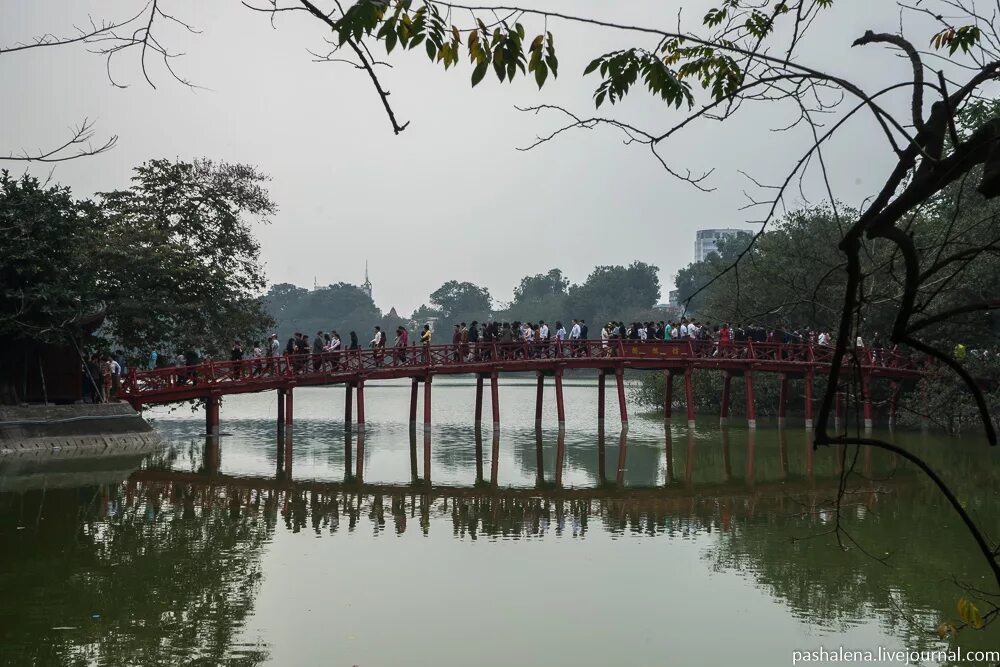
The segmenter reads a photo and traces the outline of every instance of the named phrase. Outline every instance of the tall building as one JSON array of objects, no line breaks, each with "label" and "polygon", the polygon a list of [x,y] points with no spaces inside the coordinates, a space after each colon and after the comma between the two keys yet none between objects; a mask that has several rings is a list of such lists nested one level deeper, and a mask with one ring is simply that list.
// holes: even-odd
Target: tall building
[{"label": "tall building", "polygon": [[734,237],[738,235],[749,233],[744,229],[722,228],[720,229],[713,229],[697,230],[696,235],[694,261],[699,262],[703,261],[711,252],[717,251],[718,244],[721,239]]},{"label": "tall building", "polygon": [[368,270],[368,263],[366,259],[365,272],[365,280],[360,288],[368,297],[373,299],[372,292],[372,285],[369,279]]}]

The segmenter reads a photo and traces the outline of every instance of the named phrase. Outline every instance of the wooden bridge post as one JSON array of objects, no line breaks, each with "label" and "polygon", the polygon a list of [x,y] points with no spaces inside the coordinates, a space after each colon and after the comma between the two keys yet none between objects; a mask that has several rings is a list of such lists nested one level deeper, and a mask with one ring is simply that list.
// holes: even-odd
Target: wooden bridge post
[{"label": "wooden bridge post", "polygon": [[424,425],[425,429],[430,428],[432,422],[431,418],[432,412],[432,375],[427,375],[424,379],[424,403],[423,407],[424,417]]},{"label": "wooden bridge post", "polygon": [[664,429],[665,435],[665,465],[666,463],[665,480],[666,484],[672,484],[674,480],[673,461],[672,435],[670,427],[668,427]]},{"label": "wooden bridge post", "polygon": [[673,378],[672,370],[668,369],[664,371],[665,388],[664,407],[664,420],[669,422],[672,418],[672,400]]},{"label": "wooden bridge post", "polygon": [[499,429],[495,428],[492,434],[491,463],[491,486],[496,487],[498,483],[498,467],[500,442],[499,433]]},{"label": "wooden bridge post", "polygon": [[353,386],[351,382],[347,382],[345,385],[345,418],[344,416],[345,429],[350,430],[352,426],[353,398]]},{"label": "wooden bridge post", "polygon": [[536,371],[536,390],[535,413],[535,421],[536,427],[540,426],[542,422],[543,399],[544,391],[544,373],[541,371]]},{"label": "wooden bridge post", "polygon": [[409,430],[409,446],[410,460],[411,484],[416,484],[419,480],[416,438],[416,427],[415,423],[411,423]]},{"label": "wooden bridge post", "polygon": [[286,422],[285,419],[285,389],[279,388],[277,391],[277,430],[280,436],[284,431]]},{"label": "wooden bridge post", "polygon": [[789,380],[786,373],[779,373],[779,387],[778,410],[778,427],[783,428],[786,424],[786,409]]},{"label": "wooden bridge post", "polygon": [[805,428],[809,429],[813,429],[813,403],[812,396],[814,377],[814,373],[811,369],[804,377],[805,391],[804,413],[805,419]]},{"label": "wooden bridge post", "polygon": [[731,383],[732,375],[730,371],[723,371],[723,385],[721,403],[720,425],[721,424],[725,425],[729,423],[729,417],[731,394]]},{"label": "wooden bridge post", "polygon": [[561,368],[557,368],[555,372],[555,381],[558,425],[561,430],[565,427],[565,412],[563,392],[563,372]]},{"label": "wooden bridge post", "polygon": [[862,377],[863,419],[863,423],[864,429],[869,430],[873,427],[872,400],[871,396],[870,375],[862,371]]},{"label": "wooden bridge post", "polygon": [[[359,427],[357,437],[356,462],[356,470],[355,474],[357,483],[363,483],[364,474],[365,436],[363,422],[359,421]],[[363,395],[359,389],[359,400]]]},{"label": "wooden bridge post", "polygon": [[562,481],[565,453],[565,429],[560,427],[557,436],[557,445],[555,467],[555,484],[558,488],[562,486]]},{"label": "wooden bridge post", "polygon": [[284,454],[284,462],[282,472],[282,478],[286,480],[290,480],[292,476],[293,452],[293,435],[291,430],[289,428],[284,446],[283,456]]},{"label": "wooden bridge post", "polygon": [[429,485],[431,481],[431,433],[430,429],[425,429],[423,435],[423,476],[425,484]]},{"label": "wooden bridge post", "polygon": [[499,389],[498,386],[498,373],[494,371],[490,374],[492,411],[493,425],[494,429],[499,429],[500,423]]},{"label": "wooden bridge post", "polygon": [[[476,467],[476,485],[478,486],[484,482],[483,473],[483,454],[482,431],[478,426],[475,430],[475,445]],[[416,466],[414,453],[414,471]],[[416,475],[414,472],[414,479],[416,479]]]},{"label": "wooden bridge post", "polygon": [[619,438],[619,447],[616,476],[616,484],[621,487],[624,483],[624,476],[627,451],[627,429],[622,428]]},{"label": "wooden bridge post", "polygon": [[684,372],[685,393],[686,401],[687,424],[689,428],[695,428],[695,411],[694,406],[692,369],[689,366]]},{"label": "wooden bridge post", "polygon": [[290,430],[293,426],[293,389],[290,387],[286,389],[285,396],[285,408],[286,430]]},{"label": "wooden bridge post", "polygon": [[477,429],[481,426],[482,420],[483,388],[484,377],[481,373],[477,373],[476,378],[475,414],[475,425]]},{"label": "wooden bridge post", "polygon": [[605,415],[605,384],[606,374],[605,370],[601,369],[598,374],[598,425],[602,427],[604,423]]},{"label": "wooden bridge post", "polygon": [[364,388],[364,379],[359,379],[357,383],[357,424],[359,432],[365,430],[365,411]]},{"label": "wooden bridge post", "polygon": [[544,463],[543,442],[542,431],[540,427],[536,427],[535,432],[536,475],[536,486],[540,488],[544,485],[545,481],[544,468]]},{"label": "wooden bridge post", "polygon": [[628,428],[628,418],[624,385],[624,370],[621,366],[615,369],[620,417],[623,428]]},{"label": "wooden bridge post", "polygon": [[206,404],[206,435],[211,436],[218,436],[220,432],[220,397],[216,394],[208,396],[205,400]]},{"label": "wooden bridge post", "polygon": [[411,382],[410,405],[409,420],[411,425],[415,425],[417,413],[417,404],[419,380],[417,378],[413,378]]},{"label": "wooden bridge post", "polygon": [[752,371],[748,369],[745,373],[744,377],[747,406],[747,420],[748,428],[756,428],[755,402],[753,388],[753,375]]},{"label": "wooden bridge post", "polygon": [[598,481],[600,486],[604,486],[607,482],[606,477],[606,448],[605,431],[602,424],[598,430],[598,444],[597,448],[598,452]]}]

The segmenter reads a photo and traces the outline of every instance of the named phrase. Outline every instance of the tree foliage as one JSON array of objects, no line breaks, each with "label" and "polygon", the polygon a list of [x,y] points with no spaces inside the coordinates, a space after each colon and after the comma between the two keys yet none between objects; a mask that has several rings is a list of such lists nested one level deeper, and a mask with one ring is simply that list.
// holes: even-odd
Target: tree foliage
[{"label": "tree foliage", "polygon": [[260,296],[267,282],[259,259],[260,247],[251,227],[252,221],[265,222],[277,210],[264,187],[267,177],[251,166],[199,160],[191,162],[153,160],[136,168],[132,187],[99,195],[105,222],[103,233],[107,243],[100,255],[101,279],[108,300],[109,334],[128,349],[142,350],[169,347],[203,349],[213,354],[228,349],[234,338],[248,338],[261,333],[268,322]]},{"label": "tree foliage", "polygon": [[3,277],[0,310],[0,337],[68,343],[68,337],[78,338],[86,325],[105,321],[99,333],[107,342],[144,355],[151,349],[196,348],[216,353],[226,348],[233,338],[258,334],[268,322],[259,297],[265,281],[259,261],[259,248],[247,217],[265,220],[275,209],[261,183],[266,179],[252,167],[206,161],[182,162],[155,160],[136,168],[131,188],[100,195],[95,201],[75,201],[67,187],[42,185],[30,175],[14,181],[5,172],[0,179],[0,219],[6,241],[0,249],[0,273]]}]

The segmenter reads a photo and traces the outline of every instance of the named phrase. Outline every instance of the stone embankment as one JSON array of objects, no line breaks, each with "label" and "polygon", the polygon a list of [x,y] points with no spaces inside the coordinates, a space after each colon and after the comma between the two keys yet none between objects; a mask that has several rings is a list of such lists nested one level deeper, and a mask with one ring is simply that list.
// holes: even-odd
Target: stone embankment
[{"label": "stone embankment", "polygon": [[47,452],[71,455],[76,451],[83,454],[111,448],[117,452],[125,453],[130,450],[146,450],[159,444],[159,439],[149,424],[126,403],[108,403],[104,404],[88,404],[37,406],[0,406],[0,456],[28,452]]}]

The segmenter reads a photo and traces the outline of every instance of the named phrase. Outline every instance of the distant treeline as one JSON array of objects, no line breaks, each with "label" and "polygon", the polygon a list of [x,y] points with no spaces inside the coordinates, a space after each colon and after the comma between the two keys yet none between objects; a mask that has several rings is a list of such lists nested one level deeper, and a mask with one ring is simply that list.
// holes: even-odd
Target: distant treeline
[{"label": "distant treeline", "polygon": [[522,278],[509,305],[496,303],[488,289],[469,282],[450,280],[429,295],[428,302],[404,318],[393,310],[384,314],[365,291],[354,285],[340,283],[311,290],[286,283],[274,285],[265,297],[265,308],[277,323],[277,332],[283,341],[297,331],[311,335],[333,329],[346,337],[353,329],[364,344],[376,324],[392,333],[399,326],[419,326],[432,321],[438,329],[462,322],[498,320],[503,321],[569,321],[572,317],[602,324],[612,319],[625,321],[663,319],[663,314],[653,310],[661,290],[657,266],[636,261],[627,266],[597,266],[582,284],[571,284],[559,268]]}]

